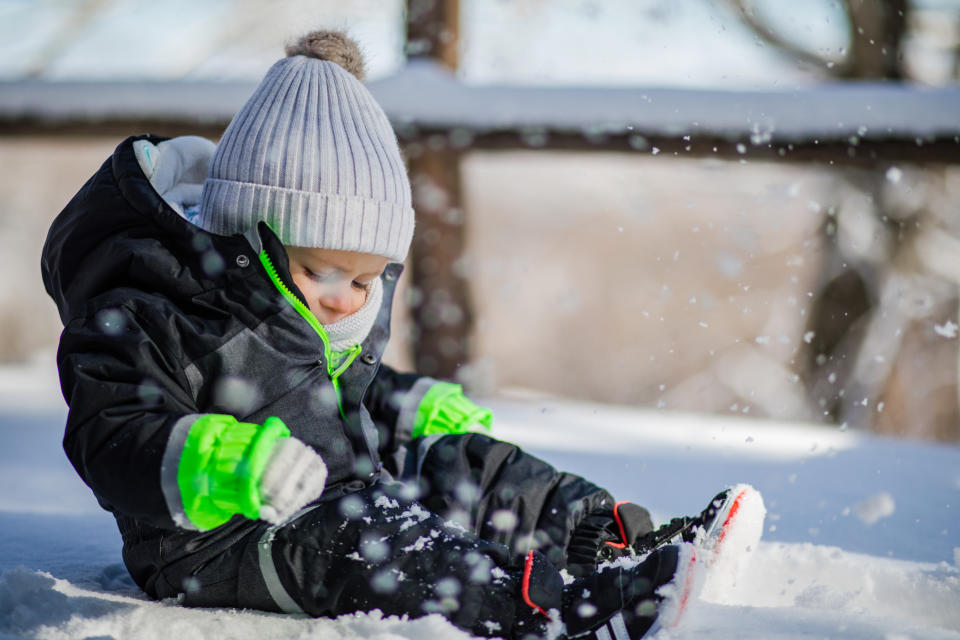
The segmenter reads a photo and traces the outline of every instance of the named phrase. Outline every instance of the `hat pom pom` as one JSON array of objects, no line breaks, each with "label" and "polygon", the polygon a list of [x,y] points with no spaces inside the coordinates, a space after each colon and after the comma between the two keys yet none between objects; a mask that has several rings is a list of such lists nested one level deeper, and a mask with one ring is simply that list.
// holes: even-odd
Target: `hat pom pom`
[{"label": "hat pom pom", "polygon": [[321,30],[308,33],[284,48],[288,57],[301,55],[335,63],[351,73],[361,81],[365,79],[365,65],[363,56],[357,43],[342,32],[336,31]]}]

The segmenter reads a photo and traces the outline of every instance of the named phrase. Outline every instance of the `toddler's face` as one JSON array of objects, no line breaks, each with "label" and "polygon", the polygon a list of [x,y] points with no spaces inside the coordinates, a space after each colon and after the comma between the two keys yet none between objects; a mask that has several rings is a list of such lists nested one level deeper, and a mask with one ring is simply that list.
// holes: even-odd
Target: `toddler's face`
[{"label": "toddler's face", "polygon": [[366,300],[368,290],[374,280],[380,277],[389,261],[384,257],[370,254],[327,249],[285,246],[289,261],[290,271],[295,284],[303,294],[311,311],[322,324],[331,324],[359,310]]}]

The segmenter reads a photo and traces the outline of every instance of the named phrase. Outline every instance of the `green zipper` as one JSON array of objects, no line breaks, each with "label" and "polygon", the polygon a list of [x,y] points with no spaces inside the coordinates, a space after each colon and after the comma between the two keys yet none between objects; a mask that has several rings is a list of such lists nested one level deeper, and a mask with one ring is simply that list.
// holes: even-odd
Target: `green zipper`
[{"label": "green zipper", "polygon": [[350,348],[342,359],[338,360],[339,366],[334,367],[334,355],[329,343],[329,338],[325,330],[318,320],[309,309],[287,286],[280,278],[277,271],[265,249],[258,256],[269,277],[275,286],[283,296],[317,333],[321,339],[324,350],[324,357],[329,375],[336,393],[339,410],[342,418],[346,421],[346,416],[343,408],[342,397],[339,382],[340,375],[346,371],[362,350],[362,346],[357,344]]}]

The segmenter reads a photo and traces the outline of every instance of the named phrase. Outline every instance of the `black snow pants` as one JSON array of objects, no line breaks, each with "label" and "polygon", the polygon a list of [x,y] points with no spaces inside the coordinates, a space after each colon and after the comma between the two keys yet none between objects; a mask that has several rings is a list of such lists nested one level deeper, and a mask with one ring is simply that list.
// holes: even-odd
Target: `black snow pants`
[{"label": "black snow pants", "polygon": [[[185,605],[238,607],[330,617],[378,608],[386,615],[421,616],[437,612],[472,635],[517,638],[542,635],[547,619],[530,605],[529,600],[544,609],[559,608],[563,582],[558,571],[566,565],[566,549],[573,531],[586,514],[612,508],[613,500],[606,491],[578,476],[564,473],[513,445],[478,434],[431,436],[413,442],[393,468],[397,481],[382,482],[339,498],[315,502],[281,527],[239,518],[209,533],[192,535],[188,544],[177,544],[178,534],[159,540],[159,554],[144,568],[144,552],[156,556],[157,540],[139,540],[133,531],[124,532],[124,558],[136,581],[154,598],[177,597]],[[525,571],[530,574],[528,594],[521,591]]]}]

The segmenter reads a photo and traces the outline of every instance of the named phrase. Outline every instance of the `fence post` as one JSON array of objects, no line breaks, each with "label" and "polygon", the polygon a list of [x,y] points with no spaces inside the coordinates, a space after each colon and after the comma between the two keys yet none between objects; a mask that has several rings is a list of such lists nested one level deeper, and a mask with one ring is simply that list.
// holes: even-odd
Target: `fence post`
[{"label": "fence post", "polygon": [[[411,268],[414,291],[411,313],[414,325],[413,358],[418,372],[447,379],[456,379],[457,370],[468,360],[468,338],[472,323],[468,282],[458,265],[464,252],[465,242],[459,151],[448,146],[446,136],[439,134],[406,146],[413,189],[413,205],[417,215],[417,224],[411,252]],[[455,72],[458,62],[459,7],[457,0],[409,0],[407,10],[407,54],[409,58],[431,58]]]}]

